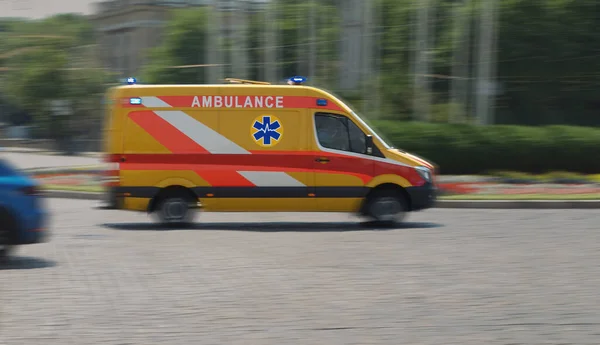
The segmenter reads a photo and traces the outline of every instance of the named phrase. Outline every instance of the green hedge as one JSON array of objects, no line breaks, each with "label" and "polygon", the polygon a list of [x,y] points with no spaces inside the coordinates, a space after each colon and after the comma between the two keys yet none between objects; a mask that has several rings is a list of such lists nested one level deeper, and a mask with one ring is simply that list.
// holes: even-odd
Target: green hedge
[{"label": "green hedge", "polygon": [[542,173],[552,171],[569,171],[590,174],[600,174],[600,129],[596,128],[567,126],[552,126],[538,127],[502,125],[486,126],[420,123],[385,121],[373,121],[373,126],[397,147],[423,157],[439,165],[441,174],[483,174],[491,171],[506,170],[534,173]]}]

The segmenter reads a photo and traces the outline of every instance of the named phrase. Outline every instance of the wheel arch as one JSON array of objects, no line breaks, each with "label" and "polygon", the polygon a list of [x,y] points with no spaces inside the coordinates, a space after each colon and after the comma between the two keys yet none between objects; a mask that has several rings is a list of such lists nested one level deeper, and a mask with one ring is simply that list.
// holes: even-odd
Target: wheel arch
[{"label": "wheel arch", "polygon": [[363,214],[366,212],[366,208],[373,196],[378,194],[383,191],[393,191],[397,193],[404,198],[405,202],[406,200],[408,210],[412,210],[412,201],[409,194],[404,187],[395,183],[389,182],[385,182],[372,187],[365,197],[361,205],[359,213]]},{"label": "wheel arch", "polygon": [[190,187],[179,185],[170,185],[162,188],[153,196],[148,204],[148,208],[147,209],[148,213],[154,212],[156,207],[161,200],[166,197],[176,195],[183,196],[192,200],[197,200],[198,196]]}]

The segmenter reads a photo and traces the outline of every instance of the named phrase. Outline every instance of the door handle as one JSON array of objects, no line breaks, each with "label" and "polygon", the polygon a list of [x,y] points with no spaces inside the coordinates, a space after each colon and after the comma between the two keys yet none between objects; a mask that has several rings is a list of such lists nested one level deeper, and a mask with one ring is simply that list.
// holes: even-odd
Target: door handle
[{"label": "door handle", "polygon": [[317,162],[322,163],[326,163],[330,161],[328,158],[321,157],[314,160]]}]

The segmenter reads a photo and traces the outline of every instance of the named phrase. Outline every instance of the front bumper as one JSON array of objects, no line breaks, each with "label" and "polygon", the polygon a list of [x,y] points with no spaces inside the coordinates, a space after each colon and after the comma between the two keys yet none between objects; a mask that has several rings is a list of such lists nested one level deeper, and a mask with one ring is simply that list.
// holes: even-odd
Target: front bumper
[{"label": "front bumper", "polygon": [[410,211],[417,211],[427,209],[433,207],[437,199],[438,191],[437,187],[433,184],[429,182],[422,186],[407,187],[406,190],[409,195],[411,201],[410,206]]}]

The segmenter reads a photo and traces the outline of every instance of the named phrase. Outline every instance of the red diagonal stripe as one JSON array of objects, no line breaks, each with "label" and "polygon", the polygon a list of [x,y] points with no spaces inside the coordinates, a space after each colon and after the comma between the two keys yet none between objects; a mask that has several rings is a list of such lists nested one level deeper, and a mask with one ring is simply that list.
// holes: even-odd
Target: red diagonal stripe
[{"label": "red diagonal stripe", "polygon": [[208,151],[181,132],[175,127],[151,111],[136,111],[129,114],[130,118],[170,151],[174,153],[203,153],[208,154]]},{"label": "red diagonal stripe", "polygon": [[212,186],[219,187],[225,186],[230,187],[255,187],[255,185],[251,182],[245,178],[236,171],[232,170],[214,169],[195,170],[195,172],[198,175]]}]

